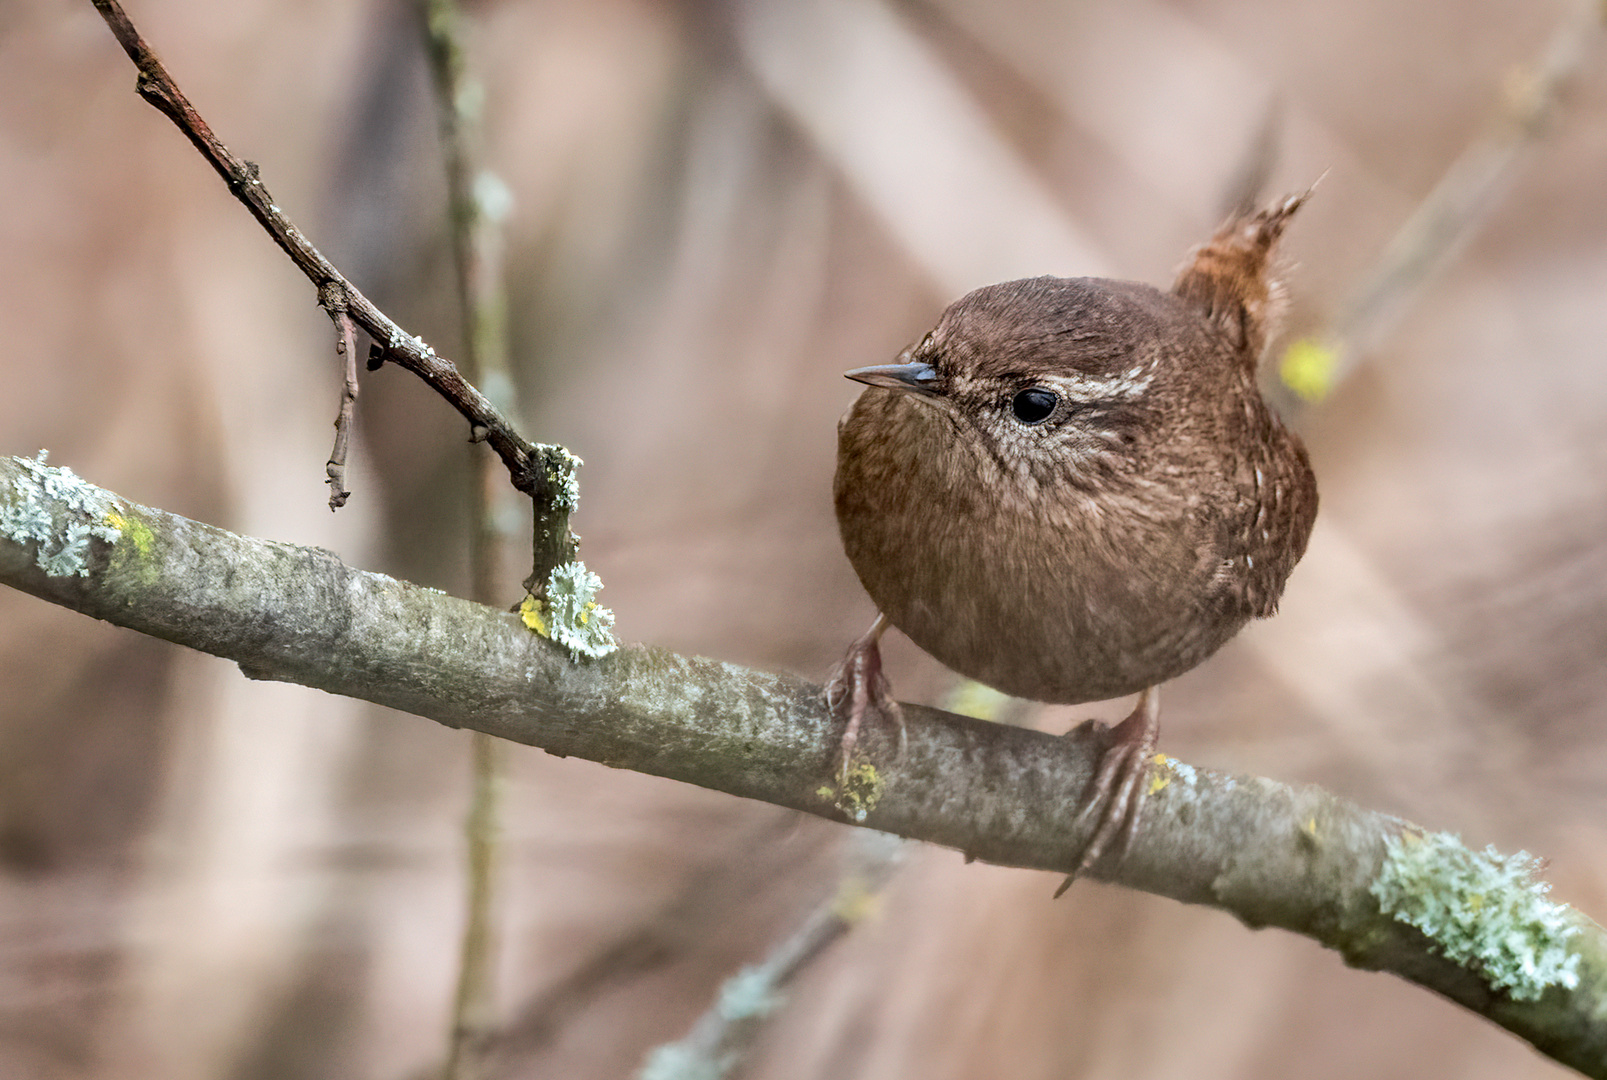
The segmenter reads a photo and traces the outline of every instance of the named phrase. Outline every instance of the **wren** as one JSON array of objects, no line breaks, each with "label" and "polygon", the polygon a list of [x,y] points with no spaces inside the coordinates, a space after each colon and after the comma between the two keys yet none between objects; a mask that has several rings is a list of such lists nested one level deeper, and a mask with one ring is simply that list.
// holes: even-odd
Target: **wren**
[{"label": "wren", "polygon": [[1040,277],[981,287],[951,304],[928,334],[891,364],[848,371],[865,389],[840,422],[834,505],[846,554],[881,615],[851,647],[828,687],[828,700],[844,726],[841,750],[845,773],[867,714],[899,717],[881,670],[879,640],[889,623],[953,671],[1011,695],[1048,703],[1075,704],[1139,693],[1137,707],[1113,732],[1078,816],[1094,825],[1071,880],[1094,864],[1119,834],[1124,852],[1138,825],[1159,730],[1157,686],[1204,662],[1251,619],[1273,615],[1288,575],[1303,553],[1318,509],[1316,485],[1306,450],[1265,403],[1257,383],[1258,362],[1278,312],[1282,289],[1272,270],[1276,242],[1306,194],[1229,221],[1189,257],[1170,291],[1116,279]]}]

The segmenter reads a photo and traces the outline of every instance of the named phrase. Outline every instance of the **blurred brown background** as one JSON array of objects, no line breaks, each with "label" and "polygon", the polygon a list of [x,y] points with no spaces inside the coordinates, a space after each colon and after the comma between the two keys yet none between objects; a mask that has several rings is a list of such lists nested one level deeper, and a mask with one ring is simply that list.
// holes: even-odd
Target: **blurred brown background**
[{"label": "blurred brown background", "polygon": [[[1290,231],[1294,331],[1330,326],[1412,210],[1465,148],[1490,132],[1569,5],[1533,0],[1265,3],[1248,0],[490,0],[471,6],[492,165],[514,195],[509,241],[515,359],[526,435],[563,442],[586,459],[578,527],[624,637],[819,678],[873,614],[838,549],[829,496],[836,419],[854,392],[841,370],[889,359],[961,291],[1005,276],[1099,273],[1161,282],[1214,225],[1265,130],[1275,135],[1268,195],[1326,180]],[[1323,517],[1282,612],[1168,689],[1163,747],[1188,761],[1326,786],[1465,838],[1549,855],[1557,896],[1603,918],[1607,899],[1607,55],[1590,36],[1580,78],[1462,249],[1328,400],[1298,413],[1323,485]],[[232,666],[0,592],[0,1077],[412,1078],[441,1052],[460,925],[467,735],[297,687],[246,682]],[[394,367],[364,378],[350,507],[332,517],[322,482],[338,388],[331,330],[309,288],[166,121],[133,95],[133,71],[86,0],[6,0],[0,17],[0,454],[38,451],[127,497],[245,532],[336,549],[347,562],[462,591],[467,454],[461,422]],[[753,1075],[778,1078],[1552,1076],[1562,1071],[1492,1027],[1391,977],[1355,972],[1308,941],[1090,883],[1051,904],[1054,879],[914,848],[872,920],[809,972],[761,1042]],[[510,1027],[493,1064],[506,1077],[629,1077],[655,1043],[681,1036],[724,977],[756,960],[832,887],[846,830],[759,805],[518,747],[512,753],[501,992]],[[396,0],[131,0],[130,13],[208,120],[330,257],[398,320],[451,356],[458,346],[433,118],[410,8]],[[901,697],[936,701],[948,678],[901,641],[889,661]],[[1034,714],[1052,731],[1112,706]]]}]

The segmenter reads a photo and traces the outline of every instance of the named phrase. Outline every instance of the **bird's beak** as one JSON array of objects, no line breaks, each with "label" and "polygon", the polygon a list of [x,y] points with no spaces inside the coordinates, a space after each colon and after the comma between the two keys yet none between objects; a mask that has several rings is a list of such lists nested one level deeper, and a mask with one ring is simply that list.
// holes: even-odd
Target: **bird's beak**
[{"label": "bird's beak", "polygon": [[917,394],[924,397],[933,397],[937,395],[937,373],[931,365],[923,362],[905,363],[862,367],[845,372],[845,377],[868,385]]}]

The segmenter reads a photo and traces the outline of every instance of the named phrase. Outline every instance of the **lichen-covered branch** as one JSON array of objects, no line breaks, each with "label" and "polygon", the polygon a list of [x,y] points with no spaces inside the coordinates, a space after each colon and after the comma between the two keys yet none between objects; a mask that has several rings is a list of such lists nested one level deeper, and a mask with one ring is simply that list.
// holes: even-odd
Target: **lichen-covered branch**
[{"label": "lichen-covered branch", "polygon": [[[573,660],[566,649],[529,631],[518,616],[345,565],[328,551],[248,538],[118,498],[38,459],[0,458],[0,582],[94,617],[232,660],[250,677],[296,682],[538,747],[846,821],[832,766],[838,739],[818,685],[635,644],[596,660]],[[1607,935],[1586,916],[1546,900],[1512,867],[1315,788],[1208,772],[1165,758],[1158,763],[1144,823],[1123,862],[1098,864],[1090,876],[1230,912],[1251,927],[1276,926],[1313,937],[1358,967],[1392,971],[1488,1017],[1588,1076],[1607,1078]],[[866,826],[956,849],[981,861],[1066,874],[1082,846],[1074,814],[1103,747],[1092,728],[1063,738],[906,704],[908,746],[899,758],[897,732],[869,731],[865,741],[875,775],[859,797]],[[1425,908],[1400,901],[1427,892],[1435,899]]]},{"label": "lichen-covered branch", "polygon": [[[138,93],[173,122],[226,182],[231,190],[317,289],[319,300],[344,333],[346,318],[362,328],[373,341],[367,367],[375,371],[389,360],[416,374],[469,422],[471,442],[486,442],[503,462],[513,486],[533,499],[532,573],[525,583],[548,633],[586,655],[604,655],[614,647],[612,636],[598,631],[602,622],[568,625],[541,608],[563,583],[553,576],[578,558],[578,540],[569,527],[569,518],[578,505],[578,469],[583,461],[560,445],[530,443],[521,436],[499,408],[444,357],[418,337],[409,334],[376,307],[312,245],[268,193],[256,164],[237,157],[218,139],[135,28],[117,0],[91,0],[138,70]],[[455,214],[471,210],[480,218],[496,216],[485,211],[500,198],[492,186],[454,174],[453,191]],[[476,306],[469,330],[471,338],[480,342],[504,317],[499,301]],[[465,259],[465,297],[474,289],[487,296],[487,283],[470,270],[485,263],[470,246],[458,254]],[[337,494],[343,483],[332,473],[331,483]],[[331,462],[340,456],[339,441]],[[461,165],[467,158],[452,156]]]}]

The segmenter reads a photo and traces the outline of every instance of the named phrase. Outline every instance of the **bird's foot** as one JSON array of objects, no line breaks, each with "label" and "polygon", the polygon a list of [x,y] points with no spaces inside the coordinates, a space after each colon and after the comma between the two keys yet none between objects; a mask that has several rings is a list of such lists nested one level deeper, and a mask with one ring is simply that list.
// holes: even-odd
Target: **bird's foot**
[{"label": "bird's foot", "polygon": [[840,750],[839,780],[845,792],[850,788],[850,773],[866,718],[877,716],[895,721],[899,728],[899,745],[901,756],[907,741],[901,709],[891,695],[890,686],[883,673],[879,641],[888,624],[885,616],[879,616],[869,631],[853,642],[826,686],[826,702],[833,715],[843,723]]},{"label": "bird's foot", "polygon": [[1101,758],[1076,820],[1079,825],[1091,822],[1094,827],[1076,868],[1054,893],[1056,899],[1068,889],[1074,880],[1100,860],[1115,839],[1118,854],[1124,854],[1137,830],[1143,806],[1148,794],[1148,778],[1151,762],[1156,752],[1159,730],[1159,707],[1158,688],[1152,687],[1142,692],[1133,712],[1110,732],[1110,742]]}]

